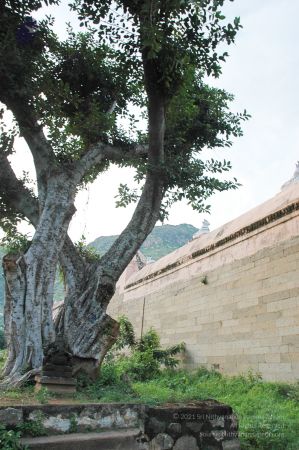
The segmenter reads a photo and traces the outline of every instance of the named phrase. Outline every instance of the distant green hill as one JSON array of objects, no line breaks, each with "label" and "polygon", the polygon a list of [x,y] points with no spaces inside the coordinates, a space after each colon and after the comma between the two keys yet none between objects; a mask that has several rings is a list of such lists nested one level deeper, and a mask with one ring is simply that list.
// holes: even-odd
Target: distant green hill
[{"label": "distant green hill", "polygon": [[[175,225],[177,226],[169,225],[156,226],[144,243],[141,248],[142,253],[148,258],[156,260],[182,246],[187,243],[198,229],[191,225],[187,224]],[[88,245],[93,247],[102,255],[108,250],[117,237],[117,235],[113,236],[102,236],[96,239]],[[1,266],[0,275],[0,327],[3,322],[4,285],[4,277]],[[55,283],[55,293],[54,295],[55,301],[63,299],[63,287],[58,276]],[[5,253],[4,249],[0,247],[0,260],[2,263],[2,258]]]},{"label": "distant green hill", "polygon": [[[141,247],[141,252],[147,257],[156,260],[168,254],[187,243],[198,229],[191,225],[187,224],[182,224],[180,225],[168,225],[156,226],[152,232]],[[102,255],[107,251],[116,239],[117,235],[112,236],[102,236],[96,239],[88,245],[93,247]]]}]

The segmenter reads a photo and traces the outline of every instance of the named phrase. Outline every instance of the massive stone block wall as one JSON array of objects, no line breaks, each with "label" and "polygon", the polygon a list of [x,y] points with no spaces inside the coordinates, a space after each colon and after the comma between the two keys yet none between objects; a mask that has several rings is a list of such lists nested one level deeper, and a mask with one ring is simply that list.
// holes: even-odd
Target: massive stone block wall
[{"label": "massive stone block wall", "polygon": [[163,346],[185,341],[188,350],[183,362],[186,367],[195,368],[200,365],[216,368],[228,374],[236,374],[251,370],[260,372],[265,379],[293,381],[299,378],[299,183],[290,186],[272,199],[217,230],[196,239],[169,255],[133,274],[133,262],[118,283],[117,291],[109,307],[109,312],[112,316],[127,315],[134,325],[138,336],[152,326],[159,332]]}]

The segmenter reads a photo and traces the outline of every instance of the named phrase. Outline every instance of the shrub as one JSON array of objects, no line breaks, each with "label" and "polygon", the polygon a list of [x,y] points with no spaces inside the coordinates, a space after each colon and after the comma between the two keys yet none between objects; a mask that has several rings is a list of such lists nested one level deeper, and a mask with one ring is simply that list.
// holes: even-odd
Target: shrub
[{"label": "shrub", "polygon": [[48,434],[47,430],[44,427],[42,421],[42,415],[40,415],[33,420],[26,422],[24,422],[17,426],[17,431],[19,431],[22,436],[29,436],[27,435],[34,437],[44,436]]},{"label": "shrub", "polygon": [[116,370],[118,377],[124,381],[145,381],[153,378],[157,376],[159,372],[160,363],[155,357],[153,353],[153,349],[149,348],[145,348],[143,351],[137,350],[137,349],[133,351],[131,356],[119,358],[116,364]]},{"label": "shrub", "polygon": [[21,450],[21,449],[25,450],[23,446],[21,445],[20,441],[21,433],[18,431],[9,430],[1,424],[0,425],[0,446],[1,450]]},{"label": "shrub", "polygon": [[[160,344],[160,339],[156,331],[151,328],[141,339],[137,340],[131,323],[124,315],[118,319],[120,324],[120,332],[119,337],[112,349],[106,357],[102,366],[101,373],[102,385],[120,382],[122,380],[127,382],[134,381],[145,381],[154,378],[159,374],[161,365],[172,368],[176,367],[179,361],[175,356],[186,348],[184,343],[163,349]],[[129,355],[118,353],[125,348],[129,351]]]},{"label": "shrub", "polygon": [[35,398],[42,404],[47,404],[52,395],[52,394],[46,387],[42,387],[39,391],[35,393]]}]

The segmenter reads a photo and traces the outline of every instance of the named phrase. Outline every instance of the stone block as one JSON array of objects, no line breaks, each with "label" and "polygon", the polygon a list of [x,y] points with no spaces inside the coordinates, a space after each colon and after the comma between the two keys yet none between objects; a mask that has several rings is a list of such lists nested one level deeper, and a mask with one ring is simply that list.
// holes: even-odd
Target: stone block
[{"label": "stone block", "polygon": [[43,370],[54,372],[58,369],[63,371],[65,373],[72,373],[72,367],[69,365],[64,365],[63,367],[55,365],[56,364],[47,363],[43,365]]},{"label": "stone block", "polygon": [[174,442],[173,438],[169,435],[165,433],[159,433],[149,444],[149,450],[168,450],[172,449]]},{"label": "stone block", "polygon": [[57,377],[49,376],[41,376],[37,375],[35,378],[36,383],[35,390],[38,391],[43,387],[47,388],[50,392],[63,393],[76,393],[76,380],[72,378]]},{"label": "stone block", "polygon": [[270,353],[265,355],[265,362],[268,363],[273,363],[285,362],[281,360],[281,356],[280,353]]},{"label": "stone block", "polygon": [[162,433],[165,431],[166,427],[165,422],[163,422],[154,417],[151,417],[147,425],[147,428],[150,433],[157,434]]},{"label": "stone block", "polygon": [[76,380],[74,379],[65,379],[64,377],[60,377],[36,376],[35,379],[39,382],[43,384],[47,384],[64,385],[71,385],[75,386],[76,384]]},{"label": "stone block", "polygon": [[200,433],[201,430],[203,426],[203,423],[197,422],[187,422],[185,427],[193,433]]},{"label": "stone block", "polygon": [[283,300],[289,298],[290,296],[290,290],[288,289],[283,289],[285,290],[273,292],[271,294],[263,295],[259,297],[259,302],[262,303],[268,303],[275,302],[279,300]]},{"label": "stone block", "polygon": [[[70,419],[66,418],[64,418],[59,413],[56,417],[54,416],[45,417],[41,419],[42,423],[43,428],[46,430],[48,434],[55,433],[53,434],[60,433],[65,433],[69,432],[71,427],[71,423]],[[37,419],[40,419],[38,416]]]},{"label": "stone block", "polygon": [[275,301],[277,302],[272,302],[267,304],[267,311],[269,312],[282,311],[285,309],[292,308],[296,308],[297,304],[297,299],[295,298],[286,298],[288,299],[281,300]]},{"label": "stone block", "polygon": [[167,428],[167,432],[173,437],[175,437],[180,435],[182,431],[182,427],[180,423],[170,423]]},{"label": "stone block", "polygon": [[0,423],[6,426],[11,426],[13,427],[23,422],[23,413],[22,409],[18,409],[9,407],[8,408],[4,408],[0,410]]},{"label": "stone block", "polygon": [[271,372],[276,373],[274,372],[280,373],[287,372],[291,372],[292,368],[290,363],[269,363],[263,364],[265,363],[260,363],[259,366],[259,370],[262,372]]},{"label": "stone block", "polygon": [[299,326],[292,327],[288,326],[284,326],[286,327],[280,327],[278,330],[278,334],[281,336],[294,335],[298,335],[299,333]]},{"label": "stone block", "polygon": [[83,450],[81,449],[96,450],[102,449],[109,450],[114,450],[118,449],[125,450],[147,450],[146,447],[142,449],[136,441],[136,436],[139,430],[133,429],[131,430],[116,430],[99,433],[82,433],[68,434],[57,436],[48,436],[24,438],[21,439],[21,444],[32,450]]},{"label": "stone block", "polygon": [[284,344],[292,346],[299,346],[299,335],[288,335],[286,336],[282,336],[282,344]]},{"label": "stone block", "polygon": [[195,437],[191,436],[181,436],[176,442],[173,448],[173,450],[199,450]]},{"label": "stone block", "polygon": [[72,372],[67,373],[62,370],[61,371],[57,370],[53,371],[50,371],[43,369],[41,374],[43,378],[44,377],[49,377],[68,378],[72,378]]},{"label": "stone block", "polygon": [[69,364],[69,360],[63,355],[58,354],[51,357],[51,363],[55,365],[62,366],[64,367]]}]

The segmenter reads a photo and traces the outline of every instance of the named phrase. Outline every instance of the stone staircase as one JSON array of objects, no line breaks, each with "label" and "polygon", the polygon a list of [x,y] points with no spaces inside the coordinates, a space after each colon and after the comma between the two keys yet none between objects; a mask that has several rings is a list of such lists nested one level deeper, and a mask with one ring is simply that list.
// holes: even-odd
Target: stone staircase
[{"label": "stone staircase", "polygon": [[141,448],[137,445],[135,437],[140,433],[140,429],[131,429],[127,430],[108,431],[96,433],[75,433],[63,435],[23,438],[21,441],[22,445],[26,445],[31,450],[138,450]]}]

